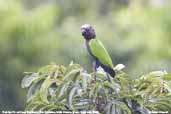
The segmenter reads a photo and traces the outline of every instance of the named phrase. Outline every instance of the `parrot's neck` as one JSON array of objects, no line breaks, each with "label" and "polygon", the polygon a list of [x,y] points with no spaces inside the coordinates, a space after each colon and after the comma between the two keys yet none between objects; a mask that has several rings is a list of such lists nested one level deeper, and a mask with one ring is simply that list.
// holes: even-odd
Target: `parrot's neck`
[{"label": "parrot's neck", "polygon": [[89,42],[91,40],[86,40],[85,44],[86,42],[86,48],[89,50],[90,49]]},{"label": "parrot's neck", "polygon": [[86,42],[85,41],[87,49],[89,48],[90,49],[89,43],[91,39],[89,40],[85,40]]},{"label": "parrot's neck", "polygon": [[89,38],[86,39],[85,37],[86,42],[89,43],[91,41],[89,40],[96,39],[96,37],[95,37],[88,39]]}]

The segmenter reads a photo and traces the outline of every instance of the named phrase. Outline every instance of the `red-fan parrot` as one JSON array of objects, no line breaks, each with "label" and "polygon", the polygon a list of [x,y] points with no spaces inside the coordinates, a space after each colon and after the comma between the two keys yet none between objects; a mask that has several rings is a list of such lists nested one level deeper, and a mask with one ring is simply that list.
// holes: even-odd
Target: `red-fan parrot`
[{"label": "red-fan parrot", "polygon": [[114,77],[115,75],[114,66],[111,58],[104,46],[102,42],[98,39],[96,37],[95,31],[93,27],[92,26],[88,24],[85,24],[81,26],[81,32],[83,37],[84,37],[86,45],[86,47],[89,53],[93,58],[94,59],[93,66],[93,70],[96,71],[97,71],[97,69],[100,65],[104,70],[104,71],[108,73],[109,75],[110,73],[110,76]]}]

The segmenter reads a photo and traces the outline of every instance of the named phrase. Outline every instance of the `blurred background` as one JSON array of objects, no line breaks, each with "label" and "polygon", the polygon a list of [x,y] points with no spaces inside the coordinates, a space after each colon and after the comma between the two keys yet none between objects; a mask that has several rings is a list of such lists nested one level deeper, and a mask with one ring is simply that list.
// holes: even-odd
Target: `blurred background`
[{"label": "blurred background", "polygon": [[76,63],[80,64],[91,73],[91,64],[92,60],[87,51],[84,44],[84,40],[80,32],[80,27],[82,24],[89,23],[95,27],[97,33],[97,37],[102,41],[109,52],[115,65],[121,63],[126,65],[126,72],[128,72],[131,77],[136,78],[151,71],[158,70],[166,70],[171,73],[171,0],[0,0],[0,110],[23,110],[25,106],[26,96],[26,90],[21,88],[20,84],[25,71],[35,71],[40,67],[55,61],[58,64],[68,65],[72,60]]}]

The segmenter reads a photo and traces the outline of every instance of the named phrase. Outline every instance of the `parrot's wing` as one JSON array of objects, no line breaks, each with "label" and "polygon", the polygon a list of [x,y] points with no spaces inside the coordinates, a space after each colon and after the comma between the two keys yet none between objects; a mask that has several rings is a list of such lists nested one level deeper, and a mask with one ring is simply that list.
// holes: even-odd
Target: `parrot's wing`
[{"label": "parrot's wing", "polygon": [[110,56],[104,46],[100,40],[96,39],[92,39],[91,41],[90,39],[89,46],[90,44],[90,49],[93,55],[98,58],[101,63],[112,68],[113,68],[113,64]]}]

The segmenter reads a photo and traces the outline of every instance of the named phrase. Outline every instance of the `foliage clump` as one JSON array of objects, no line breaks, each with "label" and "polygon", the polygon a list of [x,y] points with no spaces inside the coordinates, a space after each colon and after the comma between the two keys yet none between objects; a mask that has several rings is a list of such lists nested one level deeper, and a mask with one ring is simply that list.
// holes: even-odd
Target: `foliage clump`
[{"label": "foliage clump", "polygon": [[41,68],[36,72],[27,72],[25,77],[23,79],[21,84],[23,88],[28,88],[27,101],[25,110],[42,111],[47,111],[68,110],[75,111],[96,110],[103,114],[147,114],[151,111],[166,111],[171,112],[171,75],[166,72],[158,71],[152,72],[134,80],[131,79],[126,73],[122,71],[123,65],[116,65],[115,69],[117,73],[115,79],[106,74],[100,67],[97,72],[87,73],[79,64],[75,64],[71,63],[69,66],[65,67],[65,66],[53,64],[45,66]]}]

